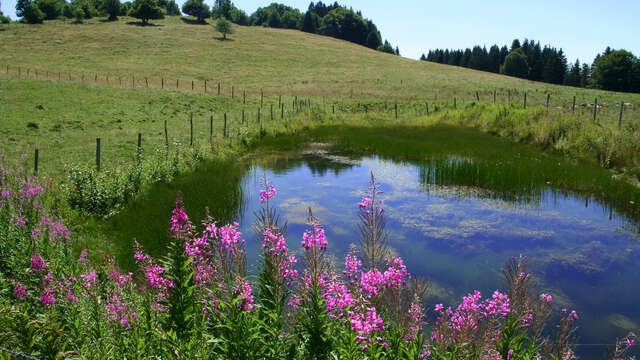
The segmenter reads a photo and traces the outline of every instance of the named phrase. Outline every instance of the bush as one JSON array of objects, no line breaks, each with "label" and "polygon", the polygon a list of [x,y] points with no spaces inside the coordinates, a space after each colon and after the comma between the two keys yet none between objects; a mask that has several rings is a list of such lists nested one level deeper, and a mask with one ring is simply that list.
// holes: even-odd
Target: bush
[{"label": "bush", "polygon": [[68,19],[70,19],[74,18],[74,8],[68,3],[66,3],[64,7],[63,7],[62,15]]},{"label": "bush", "polygon": [[42,23],[45,18],[45,14],[32,2],[28,2],[21,11],[22,21],[31,24],[37,24]]},{"label": "bush", "polygon": [[3,15],[2,11],[0,11],[0,24],[9,24],[11,21],[12,20],[8,17]]},{"label": "bush", "polygon": [[108,20],[111,21],[116,21],[120,12],[121,6],[121,4],[119,0],[103,0],[102,4],[101,5],[101,9],[108,14],[109,14],[109,16]]}]

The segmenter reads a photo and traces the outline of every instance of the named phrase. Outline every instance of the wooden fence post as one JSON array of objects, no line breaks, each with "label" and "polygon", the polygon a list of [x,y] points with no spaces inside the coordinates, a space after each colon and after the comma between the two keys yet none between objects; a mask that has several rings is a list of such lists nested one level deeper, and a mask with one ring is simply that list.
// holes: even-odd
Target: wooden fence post
[{"label": "wooden fence post", "polygon": [[192,92],[194,89],[194,80],[192,80]]},{"label": "wooden fence post", "polygon": [[620,106],[619,119],[618,124],[618,128],[621,129],[622,127],[622,120],[624,105],[624,101],[621,101]]},{"label": "wooden fence post", "polygon": [[281,119],[285,118],[284,117],[284,105],[282,102],[281,107]]},{"label": "wooden fence post", "polygon": [[165,118],[164,122],[164,126],[165,140],[165,145],[167,148],[169,144],[168,141],[168,132],[167,125],[167,121]]},{"label": "wooden fence post", "polygon": [[429,107],[428,102],[425,102],[426,110],[427,115],[429,115]]},{"label": "wooden fence post", "polygon": [[210,118],[210,142],[212,142],[213,136],[213,115],[211,115]]},{"label": "wooden fence post", "polygon": [[161,88],[164,89],[164,79],[162,76],[161,81]]},{"label": "wooden fence post", "polygon": [[138,133],[137,150],[137,160],[139,165],[141,161],[142,150],[141,148],[142,142],[142,134],[140,133]]},{"label": "wooden fence post", "polygon": [[527,105],[527,94],[525,91],[524,96],[524,109],[526,109]]},{"label": "wooden fence post", "polygon": [[96,164],[97,170],[99,173],[101,166],[101,140],[100,138],[96,138]]},{"label": "wooden fence post", "polygon": [[479,103],[480,100],[479,97],[479,93],[480,92],[476,91],[476,99]]},{"label": "wooden fence post", "polygon": [[546,103],[547,110],[549,109],[550,103],[550,94],[547,94],[547,98]]},{"label": "wooden fence post", "polygon": [[273,104],[270,104],[270,118],[272,122],[273,120]]},{"label": "wooden fence post", "polygon": [[247,91],[243,90],[243,104],[246,104],[246,92]]},{"label": "wooden fence post", "polygon": [[146,87],[149,88],[148,78],[146,76],[145,79]]},{"label": "wooden fence post", "polygon": [[597,98],[594,99],[594,103],[593,120],[595,122],[597,122]]},{"label": "wooden fence post", "polygon": [[193,146],[193,113],[190,113],[190,146]]},{"label": "wooden fence post", "polygon": [[454,109],[458,108],[457,107],[457,101],[455,96],[453,100]]},{"label": "wooden fence post", "polygon": [[205,78],[204,83],[204,92],[206,95],[207,91],[207,81]]},{"label": "wooden fence post", "polygon": [[176,79],[176,89],[179,89],[179,79]]},{"label": "wooden fence post", "polygon": [[575,112],[576,98],[575,94],[573,97],[573,99],[572,112]]},{"label": "wooden fence post", "polygon": [[242,122],[241,122],[243,126],[245,123],[245,111],[246,110],[242,109]]},{"label": "wooden fence post", "polygon": [[335,114],[335,104],[332,104],[332,114]]},{"label": "wooden fence post", "polygon": [[38,174],[39,156],[39,149],[37,148],[35,149],[34,160],[34,176],[37,176]]},{"label": "wooden fence post", "polygon": [[227,113],[224,113],[224,117],[223,130],[223,137],[226,138],[227,136]]},{"label": "wooden fence post", "polygon": [[264,106],[263,105],[263,99],[264,95],[262,87],[261,89],[261,94],[260,107]]},{"label": "wooden fence post", "polygon": [[217,95],[220,95],[221,93],[221,86],[220,82],[218,82],[217,91]]},{"label": "wooden fence post", "polygon": [[282,101],[282,95],[279,95],[279,101],[278,99],[279,103],[278,101],[278,107],[281,107]]},{"label": "wooden fence post", "polygon": [[234,97],[234,86],[232,86],[231,92],[232,96],[232,100]]},{"label": "wooden fence post", "polygon": [[394,107],[395,109],[395,119],[398,119],[398,105],[396,102]]},{"label": "wooden fence post", "polygon": [[493,96],[493,104],[497,103],[496,102],[496,89],[494,89]]}]

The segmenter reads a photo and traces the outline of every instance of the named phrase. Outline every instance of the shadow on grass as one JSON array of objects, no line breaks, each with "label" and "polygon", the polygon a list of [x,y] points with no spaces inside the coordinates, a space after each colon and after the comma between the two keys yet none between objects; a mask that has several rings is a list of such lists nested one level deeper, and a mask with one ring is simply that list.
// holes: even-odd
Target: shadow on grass
[{"label": "shadow on grass", "polygon": [[231,42],[235,41],[234,39],[221,37],[215,37],[214,39],[218,40],[219,41],[231,41]]},{"label": "shadow on grass", "polygon": [[193,25],[210,25],[205,21],[207,20],[200,21],[196,19],[181,17],[181,20],[185,23]]},{"label": "shadow on grass", "polygon": [[144,27],[161,27],[165,26],[161,24],[145,23],[141,21],[130,21],[125,24],[130,25],[132,25]]}]

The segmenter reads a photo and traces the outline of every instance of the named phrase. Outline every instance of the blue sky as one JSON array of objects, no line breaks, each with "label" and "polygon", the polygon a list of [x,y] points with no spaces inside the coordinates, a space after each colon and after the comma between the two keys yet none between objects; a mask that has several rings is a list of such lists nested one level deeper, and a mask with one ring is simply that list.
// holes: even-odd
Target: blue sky
[{"label": "blue sky", "polygon": [[[489,46],[493,44],[510,45],[514,38],[539,40],[542,46],[546,44],[563,48],[570,63],[578,58],[583,62],[591,63],[596,54],[603,51],[606,45],[616,49],[624,48],[640,56],[640,26],[637,21],[640,13],[640,0],[587,1],[567,0],[539,0],[535,1],[501,0],[476,1],[472,0],[443,0],[437,1],[413,0],[391,1],[345,0],[338,2],[362,11],[366,18],[372,19],[382,33],[383,38],[398,46],[403,56],[417,58],[430,49],[441,48],[466,48],[477,44]],[[259,7],[268,5],[272,0],[236,0],[235,5],[251,14]],[[2,0],[1,10],[15,20],[15,0]],[[311,0],[283,0],[279,2],[305,11]],[[210,6],[214,0],[205,0]],[[175,0],[180,4],[186,0]]]}]

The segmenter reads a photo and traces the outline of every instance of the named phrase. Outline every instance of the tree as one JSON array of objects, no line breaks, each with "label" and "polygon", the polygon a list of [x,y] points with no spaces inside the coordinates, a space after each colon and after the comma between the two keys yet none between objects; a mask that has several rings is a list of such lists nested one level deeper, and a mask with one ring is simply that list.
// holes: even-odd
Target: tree
[{"label": "tree", "polygon": [[210,16],[209,9],[208,5],[202,0],[188,0],[183,4],[182,8],[182,12],[188,15],[193,16],[197,18],[198,22],[204,22],[204,20]]},{"label": "tree", "polygon": [[303,19],[303,21],[301,29],[302,31],[312,33],[316,33],[317,31],[319,19],[318,15],[311,11],[308,11],[305,15]]},{"label": "tree", "polygon": [[32,0],[18,0],[16,7],[16,12],[17,16],[22,17],[22,21],[26,22],[31,24],[42,23],[45,18],[45,15]]},{"label": "tree", "polygon": [[135,0],[130,11],[130,16],[142,20],[143,24],[147,25],[149,20],[161,19],[164,18],[164,14],[162,10],[158,5],[156,0]]},{"label": "tree", "polygon": [[11,19],[3,14],[1,10],[0,11],[0,24],[7,24],[11,22]]},{"label": "tree", "polygon": [[511,46],[510,52],[512,52],[517,49],[521,47],[520,42],[518,39],[514,39]]},{"label": "tree", "polygon": [[52,20],[58,18],[62,13],[63,8],[64,4],[61,0],[36,0],[36,4],[39,9],[43,12],[45,16],[45,20]]},{"label": "tree", "polygon": [[74,22],[76,24],[82,24],[85,17],[85,13],[82,8],[78,7],[74,9],[73,10],[73,15],[75,19]]},{"label": "tree", "polygon": [[216,18],[217,19],[221,17],[224,17],[228,19],[231,18],[231,10],[233,6],[230,0],[216,0],[212,9],[212,14],[211,12],[212,17]]},{"label": "tree", "polygon": [[603,89],[608,90],[629,92],[640,90],[634,87],[637,81],[636,79],[639,75],[637,72],[639,68],[638,59],[632,53],[625,50],[612,50],[608,47],[604,54],[595,61],[595,66],[592,70],[592,76],[597,86]]},{"label": "tree", "polygon": [[570,70],[567,74],[566,81],[566,85],[579,87],[581,83],[581,65],[579,59],[572,65],[572,66]]},{"label": "tree", "polygon": [[164,9],[167,16],[180,16],[181,14],[180,8],[177,3],[173,0],[158,0],[158,6]]},{"label": "tree", "polygon": [[120,0],[103,0],[101,8],[102,8],[102,10],[106,12],[109,16],[108,20],[110,21],[114,21],[118,20],[118,16],[120,12],[121,5]]},{"label": "tree", "polygon": [[226,40],[226,35],[228,34],[232,34],[236,31],[235,30],[232,24],[232,23],[225,18],[221,17],[217,19],[215,26],[215,30],[219,32],[223,35],[223,40]]},{"label": "tree", "polygon": [[424,53],[423,53],[420,58],[421,61],[427,61],[427,58]]},{"label": "tree", "polygon": [[510,52],[506,58],[504,64],[500,68],[500,72],[505,75],[518,77],[522,78],[526,78],[528,74],[528,67],[527,58],[522,49],[516,48],[515,50]]},{"label": "tree", "polygon": [[390,43],[386,40],[385,40],[384,44],[379,46],[377,49],[378,51],[387,52],[385,53],[395,54],[395,52],[393,48]]},{"label": "tree", "polygon": [[400,56],[400,51],[398,46],[396,46],[395,51],[395,55]]}]

